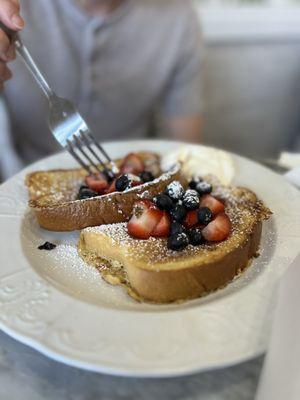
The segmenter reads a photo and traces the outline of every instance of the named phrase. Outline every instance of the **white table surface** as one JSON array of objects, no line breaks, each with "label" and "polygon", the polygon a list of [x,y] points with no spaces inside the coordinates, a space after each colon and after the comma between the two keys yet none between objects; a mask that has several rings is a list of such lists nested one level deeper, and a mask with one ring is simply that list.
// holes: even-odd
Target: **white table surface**
[{"label": "white table surface", "polygon": [[253,400],[262,366],[263,357],[233,367],[194,375],[187,377],[167,379],[132,379],[115,377],[84,371],[58,363],[40,354],[36,351],[14,340],[0,331],[0,400],[97,400],[135,400],[175,400],[179,399],[190,400]]}]

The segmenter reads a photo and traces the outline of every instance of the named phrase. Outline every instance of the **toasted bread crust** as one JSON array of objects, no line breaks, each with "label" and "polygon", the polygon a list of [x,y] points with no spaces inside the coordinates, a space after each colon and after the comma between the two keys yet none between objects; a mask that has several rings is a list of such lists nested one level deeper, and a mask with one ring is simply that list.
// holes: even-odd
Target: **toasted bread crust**
[{"label": "toasted bread crust", "polygon": [[[81,169],[67,170],[58,170],[42,172],[37,172],[30,174],[26,177],[26,184],[29,190],[30,199],[29,205],[35,212],[38,222],[41,227],[51,231],[70,231],[79,230],[91,226],[127,221],[130,216],[134,202],[140,199],[144,192],[147,191],[147,195],[152,199],[155,195],[164,190],[169,183],[174,180],[181,180],[181,176],[179,167],[175,168],[169,173],[165,174],[151,182],[131,189],[121,193],[117,192],[85,200],[76,200],[76,196],[79,188],[82,184],[86,175],[85,171]],[[146,163],[151,158],[158,162],[159,158],[156,154],[144,152],[140,154]]]},{"label": "toasted bread crust", "polygon": [[253,228],[252,234],[239,247],[224,255],[222,259],[203,264],[189,268],[175,270],[153,271],[139,268],[134,265],[128,264],[126,269],[130,283],[133,289],[142,299],[158,303],[165,303],[178,300],[189,299],[200,297],[219,288],[223,287],[231,281],[248,266],[252,258],[258,253],[261,236],[262,226],[262,222],[257,222]]},{"label": "toasted bread crust", "polygon": [[195,298],[201,296],[224,286],[248,266],[251,260],[258,252],[261,238],[262,222],[270,217],[271,213],[256,196],[252,191],[244,188],[232,188],[230,197],[227,201],[226,206],[233,223],[233,232],[228,239],[216,245],[191,248],[177,254],[167,251],[166,242],[162,239],[155,239],[147,241],[140,241],[129,237],[125,224],[96,228],[89,228],[81,232],[79,244],[79,254],[88,262],[96,266],[103,266],[103,258],[107,260],[116,260],[123,266],[129,287],[129,294],[136,298],[157,303],[164,303]]}]

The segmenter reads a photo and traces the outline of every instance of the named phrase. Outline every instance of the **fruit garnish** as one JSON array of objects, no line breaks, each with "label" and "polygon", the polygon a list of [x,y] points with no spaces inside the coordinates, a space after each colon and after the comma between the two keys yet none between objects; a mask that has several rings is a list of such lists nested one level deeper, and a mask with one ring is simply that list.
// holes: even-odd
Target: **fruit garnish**
[{"label": "fruit garnish", "polygon": [[170,233],[170,224],[171,226],[170,218],[169,214],[165,211],[163,211],[163,215],[161,218],[159,222],[154,229],[151,234],[151,236],[156,237],[168,237]]},{"label": "fruit garnish", "polygon": [[201,196],[206,194],[210,194],[212,191],[212,185],[205,181],[200,181],[200,182],[196,184],[196,188],[195,189]]},{"label": "fruit garnish", "polygon": [[173,208],[171,209],[170,214],[173,221],[179,222],[183,222],[187,214],[187,210],[186,209],[183,205],[178,204]]},{"label": "fruit garnish", "polygon": [[121,192],[127,189],[130,185],[130,180],[127,174],[124,174],[117,178],[115,182],[115,187],[117,191]]},{"label": "fruit garnish", "polygon": [[104,193],[104,192],[109,186],[109,185],[106,178],[103,173],[100,173],[96,174],[90,175],[85,178],[85,182],[88,187],[92,190],[100,194]]},{"label": "fruit garnish", "polygon": [[187,190],[184,195],[182,200],[183,204],[184,207],[188,210],[194,210],[198,208],[200,203],[199,197],[198,193],[194,190],[193,190],[189,189],[191,190]]},{"label": "fruit garnish", "polygon": [[161,220],[163,216],[163,212],[157,208],[152,202],[145,200],[140,201],[136,202],[133,208],[133,214],[127,225],[129,235],[135,238],[142,239],[149,239],[152,233]]},{"label": "fruit garnish", "polygon": [[198,183],[203,181],[203,179],[199,177],[194,177],[189,183],[189,188],[193,190],[196,190],[196,187]]},{"label": "fruit garnish", "polygon": [[167,246],[170,250],[178,251],[181,251],[185,249],[188,245],[189,243],[189,239],[187,234],[185,233],[181,233],[170,236],[168,239]]},{"label": "fruit garnish", "polygon": [[213,218],[213,214],[209,207],[202,207],[197,211],[198,223],[205,226],[211,222]]},{"label": "fruit garnish", "polygon": [[171,210],[174,206],[174,204],[170,197],[165,194],[161,193],[162,194],[158,194],[154,199],[154,202],[159,209],[163,210],[167,210],[167,211]]},{"label": "fruit garnish", "polygon": [[143,183],[145,183],[153,181],[155,179],[153,175],[150,171],[144,171],[140,173],[139,176]]},{"label": "fruit garnish", "polygon": [[172,181],[167,187],[165,191],[165,194],[169,196],[171,199],[176,201],[180,200],[183,196],[185,192],[183,187],[179,181]]},{"label": "fruit garnish", "polygon": [[188,231],[187,232],[189,239],[189,243],[194,246],[198,246],[203,243],[203,238],[201,230],[202,229],[196,228]]},{"label": "fruit garnish", "polygon": [[211,222],[202,230],[202,234],[205,240],[209,241],[210,242],[218,242],[227,239],[230,234],[231,230],[231,223],[228,217],[225,213],[222,213],[217,215],[215,219]]},{"label": "fruit garnish", "polygon": [[198,210],[192,210],[194,211],[189,211],[186,216],[183,222],[184,227],[188,229],[192,228],[193,227],[198,224]]},{"label": "fruit garnish", "polygon": [[105,193],[108,194],[115,192],[116,192],[116,179],[114,179],[111,183],[109,187],[108,188]]},{"label": "fruit garnish", "polygon": [[82,200],[95,197],[98,196],[98,193],[92,190],[87,186],[81,186],[79,190],[78,199],[81,200]]},{"label": "fruit garnish", "polygon": [[56,248],[57,246],[54,244],[50,242],[46,241],[43,245],[38,246],[38,249],[41,250],[45,250],[50,251]]},{"label": "fruit garnish", "polygon": [[170,236],[181,233],[185,233],[185,227],[179,223],[177,222],[172,222],[170,226]]},{"label": "fruit garnish", "polygon": [[122,174],[130,173],[133,174],[138,175],[145,170],[145,166],[143,161],[140,157],[140,156],[134,153],[129,153],[125,158],[122,163],[120,167],[120,170]]},{"label": "fruit garnish", "polygon": [[225,207],[223,203],[221,201],[210,195],[204,195],[201,199],[200,203],[200,207],[208,207],[214,215],[216,215],[225,211]]}]

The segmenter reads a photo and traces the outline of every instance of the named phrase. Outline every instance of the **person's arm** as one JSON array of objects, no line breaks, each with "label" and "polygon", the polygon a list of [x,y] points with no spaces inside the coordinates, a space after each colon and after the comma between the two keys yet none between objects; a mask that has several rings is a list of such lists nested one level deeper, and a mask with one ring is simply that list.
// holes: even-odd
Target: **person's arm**
[{"label": "person's arm", "polygon": [[203,52],[203,41],[198,18],[193,8],[187,4],[187,9],[185,16],[182,20],[181,39],[178,45],[178,51],[177,62],[175,66],[167,88],[163,97],[162,108],[162,114],[165,133],[170,138],[176,140],[182,140],[192,142],[200,142],[203,122],[202,113],[203,109],[202,88]]},{"label": "person's arm", "polygon": [[[24,26],[24,22],[20,14],[20,5],[19,0],[0,0],[0,21],[9,28],[15,31],[21,30]],[[1,28],[0,31],[0,90],[3,90],[4,82],[12,77],[12,74],[6,63],[15,59],[15,49],[14,47],[5,33]]]}]

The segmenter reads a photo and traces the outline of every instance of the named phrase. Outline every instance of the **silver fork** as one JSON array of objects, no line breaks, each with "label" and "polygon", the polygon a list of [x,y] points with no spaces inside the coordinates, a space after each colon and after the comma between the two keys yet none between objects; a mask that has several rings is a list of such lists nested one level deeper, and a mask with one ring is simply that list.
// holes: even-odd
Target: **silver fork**
[{"label": "silver fork", "polygon": [[90,174],[105,171],[107,173],[111,172],[111,179],[118,173],[118,169],[105,150],[94,138],[88,126],[71,101],[60,97],[51,88],[17,33],[9,29],[1,23],[0,27],[6,32],[12,41],[14,41],[17,53],[21,58],[45,94],[49,102],[49,112],[48,121],[50,129],[55,138],[62,147],[68,150],[78,163]]}]

